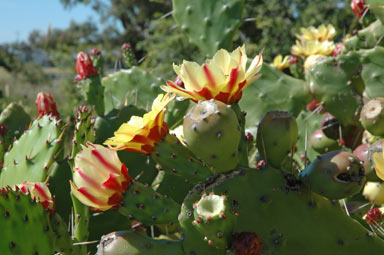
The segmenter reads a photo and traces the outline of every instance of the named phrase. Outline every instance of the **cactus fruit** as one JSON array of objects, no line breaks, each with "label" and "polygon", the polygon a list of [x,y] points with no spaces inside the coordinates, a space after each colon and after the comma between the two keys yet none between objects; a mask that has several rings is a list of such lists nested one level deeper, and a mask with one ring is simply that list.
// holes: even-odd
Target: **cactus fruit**
[{"label": "cactus fruit", "polygon": [[334,140],[341,139],[342,137],[342,126],[337,118],[335,118],[332,114],[328,113],[325,113],[323,116],[322,122],[321,123],[321,127],[324,134],[329,138]]},{"label": "cactus fruit", "polygon": [[364,128],[370,132],[372,134],[378,136],[384,136],[384,98],[382,97],[378,97],[367,102],[363,107],[360,114],[360,121]]},{"label": "cactus fruit", "polygon": [[259,123],[257,133],[257,140],[256,145],[261,156],[267,163],[276,168],[280,168],[283,161],[295,145],[297,141],[298,137],[298,127],[296,121],[289,113],[280,111],[273,111],[266,113]]},{"label": "cactus fruit", "polygon": [[372,208],[369,210],[368,211],[366,216],[366,220],[367,224],[373,225],[381,220],[383,215],[380,209],[376,208]]},{"label": "cactus fruit", "polygon": [[223,48],[227,49],[231,48],[232,43],[232,39],[237,29],[241,23],[241,17],[243,10],[244,0],[226,0],[225,3],[212,0],[207,1],[203,0],[188,1],[180,0],[173,0],[173,16],[176,22],[180,27],[189,37],[191,41],[199,47],[202,52],[212,56],[218,49]]},{"label": "cactus fruit", "polygon": [[363,194],[363,196],[373,204],[378,205],[384,204],[384,183],[376,182],[367,182],[364,187]]},{"label": "cactus fruit", "polygon": [[260,238],[253,232],[243,232],[239,233],[234,233],[233,249],[235,253],[235,255],[261,255],[261,251],[263,251],[264,247],[262,242]]},{"label": "cactus fruit", "polygon": [[219,196],[212,192],[207,195],[204,193],[199,201],[195,202],[194,206],[194,220],[192,223],[199,232],[204,236],[204,240],[207,241],[209,246],[212,246],[218,249],[224,250],[229,248],[232,241],[232,236],[233,228],[235,224],[237,216],[237,212],[232,208],[231,201],[224,195]]},{"label": "cactus fruit", "polygon": [[197,156],[220,172],[234,169],[238,163],[238,148],[241,136],[239,123],[236,114],[230,107],[223,103],[212,99],[208,101],[201,101],[193,107],[190,110],[184,119],[184,123],[183,127],[184,135],[188,148]]},{"label": "cactus fruit", "polygon": [[310,143],[313,149],[317,152],[321,154],[326,153],[332,151],[341,149],[341,147],[336,140],[328,138],[323,132],[320,128],[311,135],[310,139]]},{"label": "cactus fruit", "polygon": [[98,71],[94,65],[89,55],[87,55],[82,52],[80,52],[77,57],[76,68],[77,75],[75,79],[76,80],[76,84],[80,89],[83,96],[89,105],[94,105],[96,113],[100,116],[104,116],[105,108],[103,97],[104,99],[104,88],[101,83],[100,77]]},{"label": "cactus fruit", "polygon": [[137,65],[137,62],[132,48],[130,44],[128,43],[124,43],[121,47],[121,51],[124,63],[128,68],[132,68],[130,67]]},{"label": "cactus fruit", "polygon": [[163,254],[176,255],[184,254],[181,243],[181,241],[177,241],[157,239],[153,239],[141,233],[134,231],[121,231],[119,232],[114,232],[107,235],[103,236],[98,247],[98,251],[96,255],[123,255],[127,254],[132,255],[159,255]]},{"label": "cactus fruit", "polygon": [[305,169],[300,172],[299,177],[313,191],[330,199],[341,199],[355,194],[361,190],[365,181],[365,176],[364,169],[359,159],[351,153],[343,151],[332,151],[318,157]]},{"label": "cactus fruit", "polygon": [[88,56],[89,55],[91,59],[93,64],[96,68],[99,75],[103,75],[104,71],[104,59],[102,55],[101,51],[96,48],[94,48],[89,52]]},{"label": "cactus fruit", "polygon": [[8,185],[15,185],[25,181],[36,182],[44,182],[49,174],[49,170],[56,157],[62,148],[62,137],[63,133],[61,120],[57,120],[45,115],[41,118],[34,121],[29,129],[22,135],[18,141],[14,142],[12,149],[4,155],[4,167],[0,176],[0,187],[4,187]]}]

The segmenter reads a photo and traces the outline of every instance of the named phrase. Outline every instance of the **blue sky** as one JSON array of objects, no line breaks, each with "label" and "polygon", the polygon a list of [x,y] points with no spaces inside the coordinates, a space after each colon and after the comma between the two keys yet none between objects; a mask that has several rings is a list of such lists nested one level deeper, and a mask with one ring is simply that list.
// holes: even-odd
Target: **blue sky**
[{"label": "blue sky", "polygon": [[29,34],[32,30],[37,29],[42,31],[46,31],[49,23],[52,28],[67,28],[72,20],[79,22],[86,21],[90,16],[95,21],[99,21],[97,14],[89,7],[80,4],[71,9],[64,9],[59,0],[0,0],[0,44],[8,42],[13,42],[17,40],[27,40]]}]

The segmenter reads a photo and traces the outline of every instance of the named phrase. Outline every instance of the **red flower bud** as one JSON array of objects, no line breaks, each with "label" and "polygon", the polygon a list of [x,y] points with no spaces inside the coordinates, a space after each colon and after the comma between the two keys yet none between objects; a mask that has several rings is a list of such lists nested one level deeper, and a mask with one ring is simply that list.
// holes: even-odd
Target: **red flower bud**
[{"label": "red flower bud", "polygon": [[121,51],[124,52],[126,50],[127,50],[131,49],[131,45],[128,43],[124,43],[121,47]]},{"label": "red flower bud", "polygon": [[50,115],[54,117],[58,117],[59,115],[59,113],[57,109],[56,104],[51,96],[52,95],[44,92],[40,92],[37,96],[36,101],[36,106],[39,114],[39,118],[43,117],[45,115]]},{"label": "red flower bud", "polygon": [[93,48],[89,53],[90,56],[101,55],[101,51],[99,49],[95,48]]},{"label": "red flower bud", "polygon": [[335,48],[332,53],[332,56],[335,57],[339,56],[345,48],[345,45],[342,43],[336,43],[335,46]]},{"label": "red flower bud", "polygon": [[299,62],[299,58],[296,56],[290,56],[289,61],[289,65],[291,65],[295,63],[298,63]]},{"label": "red flower bud", "polygon": [[0,136],[5,136],[5,134],[6,134],[8,130],[6,125],[2,124],[0,124]]},{"label": "red flower bud", "polygon": [[79,52],[77,58],[76,67],[76,71],[79,76],[80,77],[75,77],[75,82],[77,78],[78,79],[83,80],[81,79],[87,78],[98,75],[98,71],[97,70],[93,65],[93,63],[89,55],[84,54],[83,52]]},{"label": "red flower bud", "polygon": [[351,6],[352,10],[357,18],[360,19],[366,11],[368,8],[367,4],[363,1],[365,0],[352,0],[351,2]]}]

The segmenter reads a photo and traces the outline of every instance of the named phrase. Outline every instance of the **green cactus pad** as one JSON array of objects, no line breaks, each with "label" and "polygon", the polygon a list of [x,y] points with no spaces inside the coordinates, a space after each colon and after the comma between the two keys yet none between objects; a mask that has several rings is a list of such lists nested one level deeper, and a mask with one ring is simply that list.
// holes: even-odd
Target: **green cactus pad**
[{"label": "green cactus pad", "polygon": [[262,66],[260,78],[246,88],[243,94],[243,96],[239,103],[240,108],[247,113],[246,118],[246,128],[250,129],[256,133],[256,127],[262,117],[266,112],[274,110],[286,111],[290,113],[291,115],[296,116],[305,108],[306,104],[312,100],[312,97],[309,92],[308,87],[305,81],[291,77],[276,69],[266,64]]},{"label": "green cactus pad", "polygon": [[0,176],[0,187],[11,186],[27,181],[32,182],[44,182],[49,173],[49,169],[54,160],[56,155],[62,147],[61,136],[62,134],[61,123],[62,122],[48,116],[43,116],[42,118],[34,121],[29,129],[21,136],[19,140],[15,141],[12,148],[4,157],[4,167]]},{"label": "green cactus pad", "polygon": [[384,97],[384,89],[383,91],[384,83],[384,64],[383,60],[384,56],[384,47],[377,47],[367,50],[362,50],[358,51],[363,67],[362,68],[361,76],[365,84],[365,90],[363,95],[367,99],[371,99],[377,97]]},{"label": "green cactus pad", "polygon": [[292,175],[287,175],[276,169],[266,168],[262,170],[252,169],[242,169],[218,175],[206,182],[196,186],[185,199],[179,219],[184,231],[183,247],[186,254],[204,255],[209,254],[226,254],[213,249],[207,250],[205,241],[199,241],[203,236],[198,232],[191,232],[193,213],[193,205],[205,190],[212,190],[217,194],[225,194],[232,200],[232,204],[238,213],[237,222],[233,230],[235,233],[250,232],[259,237],[259,241],[263,248],[260,254],[267,255],[282,255],[303,254],[310,255],[333,254],[359,254],[368,251],[373,254],[381,254],[384,249],[384,242],[380,237],[371,234],[360,224],[348,216],[340,207],[338,203],[334,203],[323,197],[312,193],[298,182]]},{"label": "green cactus pad", "polygon": [[137,67],[133,67],[130,69],[116,72],[102,79],[102,84],[105,88],[104,95],[104,99],[106,112],[109,112],[113,109],[118,109],[124,105],[131,104],[147,109],[151,106],[152,102],[161,91],[160,86],[162,81],[154,77],[149,73]]},{"label": "green cactus pad", "polygon": [[381,0],[366,0],[367,5],[368,4],[370,11],[372,11],[374,15],[384,23],[384,14],[383,1]]},{"label": "green cactus pad", "polygon": [[359,192],[363,187],[365,180],[365,174],[363,165],[357,157],[350,153],[343,151],[332,151],[317,157],[308,167],[300,172],[299,177],[312,191],[331,199],[342,199],[353,195]]},{"label": "green cactus pad", "polygon": [[313,113],[305,110],[301,112],[299,116],[296,119],[299,128],[299,132],[298,141],[296,145],[297,147],[297,151],[296,155],[302,158],[307,157],[311,162],[318,154],[310,145],[310,137],[313,132],[321,126],[322,115]]},{"label": "green cactus pad", "polygon": [[19,137],[23,132],[29,126],[31,121],[31,117],[25,112],[23,107],[18,104],[14,103],[10,103],[1,113],[0,118],[0,124],[2,124],[6,126],[8,130],[7,135],[13,142],[13,136]]},{"label": "green cactus pad", "polygon": [[267,163],[274,167],[279,168],[284,160],[295,145],[297,141],[298,137],[298,127],[296,121],[290,114],[286,112],[276,111],[272,111],[265,114],[258,126],[257,135],[257,140],[256,145],[261,156]]},{"label": "green cactus pad", "polygon": [[88,141],[89,142],[93,143],[95,140],[95,133],[93,125],[92,115],[92,111],[87,108],[89,107],[85,106],[80,106],[77,111],[76,116],[75,122],[74,133],[72,141],[72,153],[71,157],[74,158],[78,152],[82,150],[82,149],[81,145],[85,145]]},{"label": "green cactus pad", "polygon": [[162,171],[158,171],[158,174],[154,180],[152,184],[152,188],[161,194],[169,197],[176,201],[177,203],[181,204],[185,197],[189,191],[194,185],[189,181],[182,177],[172,174],[166,172],[161,170]]},{"label": "green cactus pad", "polygon": [[[358,80],[361,70],[361,66],[358,53],[350,52],[348,54],[339,56],[335,58],[329,58],[323,61],[312,68],[309,73],[309,83],[311,92],[315,98],[324,103],[325,108],[343,124],[358,124],[358,112],[361,102],[361,98],[357,90],[354,89],[354,79]],[[340,102],[343,102],[343,107],[340,107]]]},{"label": "green cactus pad", "polygon": [[134,255],[162,255],[166,254],[173,255],[180,255],[184,254],[181,243],[181,241],[176,241],[157,239],[153,239],[141,233],[133,231],[123,231],[119,232],[114,232],[107,235],[103,237],[98,247],[98,251],[96,255],[127,255],[125,254]]},{"label": "green cactus pad", "polygon": [[168,134],[167,136],[154,147],[154,151],[151,153],[151,157],[161,166],[161,169],[170,174],[174,174],[183,178],[187,181],[196,184],[201,181],[212,175],[210,169],[202,165],[202,162],[195,157],[186,147],[182,145],[180,141],[173,135]]},{"label": "green cactus pad", "polygon": [[0,211],[1,215],[0,220],[0,227],[4,233],[0,239],[0,248],[1,254],[7,255],[24,254],[54,254],[55,241],[56,237],[51,227],[49,212],[44,210],[41,204],[37,202],[31,201],[31,197],[20,192],[15,192],[6,188],[0,191]]},{"label": "green cactus pad", "polygon": [[241,23],[241,18],[243,10],[244,0],[196,0],[192,1],[182,0],[173,0],[173,16],[176,22],[180,27],[189,37],[192,43],[198,46],[202,51],[212,57],[216,51],[221,48],[230,49],[232,44],[232,39],[234,35]]},{"label": "green cactus pad", "polygon": [[80,255],[80,251],[79,246],[73,246],[71,235],[68,231],[68,229],[67,225],[58,214],[55,214],[50,217],[50,219],[52,230],[56,237],[55,248],[55,252],[59,253],[63,255]]},{"label": "green cactus pad", "polygon": [[177,216],[180,210],[180,206],[176,202],[170,198],[165,197],[153,190],[150,186],[142,184],[138,182],[133,182],[123,196],[121,205],[118,210],[122,214],[128,217],[129,219],[138,221],[146,225],[163,224],[174,222],[177,222]]},{"label": "green cactus pad", "polygon": [[165,115],[165,121],[167,124],[170,130],[171,130],[182,124],[183,118],[186,113],[188,109],[190,104],[190,100],[184,100],[180,101],[176,100],[172,100],[172,101],[167,107],[167,111]]},{"label": "green cactus pad", "polygon": [[99,116],[103,116],[105,111],[104,94],[104,88],[101,83],[100,75],[96,75],[82,80],[77,83],[77,86],[80,87],[81,92],[86,101],[88,105],[91,105],[95,107],[95,111]]},{"label": "green cactus pad", "polygon": [[188,147],[196,156],[200,158],[206,163],[214,167],[218,171],[227,171],[235,168],[238,163],[238,148],[240,143],[241,133],[241,128],[235,112],[230,107],[223,103],[212,99],[208,101],[200,101],[196,106],[192,107],[184,119],[184,123],[183,127],[184,137]]},{"label": "green cactus pad", "polygon": [[344,43],[347,50],[365,49],[369,49],[374,47],[378,45],[384,45],[384,41],[380,38],[384,35],[384,26],[380,20],[376,20],[376,21],[372,23],[367,27],[359,31],[358,31],[357,35],[355,35],[350,38],[346,39]]}]

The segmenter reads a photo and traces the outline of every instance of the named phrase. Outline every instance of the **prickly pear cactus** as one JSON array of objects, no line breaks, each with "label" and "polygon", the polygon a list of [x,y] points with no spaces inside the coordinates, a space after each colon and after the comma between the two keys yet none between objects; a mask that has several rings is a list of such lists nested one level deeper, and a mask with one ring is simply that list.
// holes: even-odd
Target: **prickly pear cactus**
[{"label": "prickly pear cactus", "polygon": [[236,114],[229,106],[219,101],[210,100],[200,102],[189,111],[184,120],[183,130],[187,146],[196,155],[219,171],[226,171],[235,168],[238,163],[238,148],[241,136],[239,123]]},{"label": "prickly pear cactus", "polygon": [[19,140],[15,141],[10,151],[5,154],[4,159],[4,165],[0,177],[0,187],[10,186],[21,183],[25,181],[36,182],[43,182],[49,174],[49,170],[57,155],[62,147],[62,137],[63,133],[62,126],[62,122],[48,116],[43,116],[43,117],[34,121],[29,129],[21,136]]},{"label": "prickly pear cactus", "polygon": [[156,96],[161,92],[160,87],[161,81],[154,77],[148,72],[145,71],[138,67],[133,67],[131,69],[118,71],[102,79],[102,84],[104,88],[104,92],[105,112],[107,113],[114,109],[118,109],[124,105],[132,104],[145,109],[149,108],[151,103]]},{"label": "prickly pear cactus", "polygon": [[237,29],[240,25],[243,10],[244,0],[222,0],[218,1],[214,0],[197,0],[193,1],[179,0],[173,0],[173,15],[177,23],[180,27],[189,37],[192,43],[196,44],[201,50],[203,52],[211,56],[219,49],[222,48],[229,49],[232,44],[232,39]]},{"label": "prickly pear cactus", "polygon": [[15,103],[11,103],[1,112],[0,119],[0,124],[6,125],[8,132],[7,136],[11,139],[13,139],[16,135],[17,139],[30,124],[31,120],[31,118],[20,105]]},{"label": "prickly pear cactus", "polygon": [[0,209],[2,217],[0,217],[0,227],[7,232],[5,233],[0,240],[0,245],[1,253],[5,255],[24,254],[53,254],[55,249],[55,241],[56,237],[51,226],[49,212],[44,210],[43,206],[39,202],[31,201],[30,195],[26,195],[18,191],[13,191],[9,188],[4,188],[0,190]]}]

